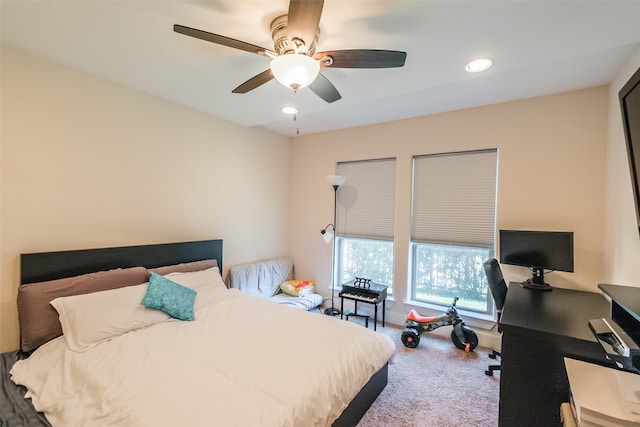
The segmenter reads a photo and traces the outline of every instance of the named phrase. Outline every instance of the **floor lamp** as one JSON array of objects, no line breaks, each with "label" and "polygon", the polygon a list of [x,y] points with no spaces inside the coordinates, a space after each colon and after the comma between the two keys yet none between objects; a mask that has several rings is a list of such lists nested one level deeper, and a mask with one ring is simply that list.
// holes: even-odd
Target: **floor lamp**
[{"label": "floor lamp", "polygon": [[[327,244],[330,241],[332,236],[327,230],[330,225],[333,227],[334,235],[336,232],[337,208],[337,190],[345,182],[345,177],[341,176],[331,175],[326,178],[334,190],[334,213],[333,224],[329,224],[321,232]],[[323,314],[327,315],[336,316],[340,314],[340,310],[334,307],[335,270],[334,272],[335,264],[336,240],[334,237],[333,241],[332,254],[331,299],[331,307],[326,309]]]}]

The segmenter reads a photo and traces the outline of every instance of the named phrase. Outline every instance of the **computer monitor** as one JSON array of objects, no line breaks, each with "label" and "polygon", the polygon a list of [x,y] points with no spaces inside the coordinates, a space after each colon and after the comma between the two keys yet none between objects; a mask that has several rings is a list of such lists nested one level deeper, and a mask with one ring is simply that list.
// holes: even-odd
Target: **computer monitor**
[{"label": "computer monitor", "polygon": [[544,270],[574,272],[573,236],[573,232],[557,231],[513,230],[500,230],[500,263],[505,264],[529,267],[532,271],[532,277],[521,284],[525,288],[544,290],[552,290],[551,286],[544,282]]}]

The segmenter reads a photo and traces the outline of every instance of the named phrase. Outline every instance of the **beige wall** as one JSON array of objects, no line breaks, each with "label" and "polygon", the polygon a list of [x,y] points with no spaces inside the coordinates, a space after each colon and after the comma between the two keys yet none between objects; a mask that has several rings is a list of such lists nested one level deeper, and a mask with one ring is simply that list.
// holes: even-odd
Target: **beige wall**
[{"label": "beige wall", "polygon": [[15,349],[18,344],[16,294],[19,281],[19,253],[28,252],[219,238],[224,238],[224,265],[288,254],[286,235],[288,228],[289,138],[266,131],[242,128],[201,113],[11,49],[2,48],[0,179],[0,352]]},{"label": "beige wall", "polygon": [[[291,181],[291,207],[300,214],[291,217],[291,252],[295,258],[297,275],[315,278],[324,293],[330,284],[331,261],[331,246],[326,246],[320,237],[319,230],[332,220],[333,204],[332,189],[324,177],[335,172],[335,164],[339,161],[386,157],[397,157],[395,248],[395,302],[389,314],[393,323],[401,323],[410,307],[403,303],[407,295],[407,260],[409,239],[411,172],[411,155],[489,148],[499,148],[498,218],[497,228],[572,230],[575,234],[575,273],[554,273],[546,276],[547,281],[559,287],[596,291],[597,283],[603,280],[603,240],[605,164],[608,97],[607,86],[572,92],[359,128],[299,137],[294,140],[291,153],[291,173],[297,178]],[[525,268],[505,266],[504,273],[507,280],[523,280],[529,273]]]},{"label": "beige wall", "polygon": [[[291,143],[288,138],[264,131],[244,128],[5,47],[2,52],[0,162],[0,352],[17,347],[15,299],[18,283],[19,253],[24,252],[212,238],[225,238],[224,265],[287,254],[295,256],[297,276],[317,280],[321,293],[329,294],[331,246],[325,246],[318,231],[333,219],[333,191],[324,178],[335,171],[336,161],[396,156],[396,300],[389,312],[392,322],[401,323],[409,306],[403,303],[406,296],[411,170],[411,155],[495,147],[499,149],[498,228],[566,229],[575,231],[576,272],[548,274],[547,280],[557,286],[596,291],[599,281],[640,286],[640,240],[637,233],[616,92],[640,64],[640,49],[610,87],[603,87],[365,127],[298,137]],[[506,280],[521,280],[528,272],[518,267],[504,267]],[[481,336],[482,345],[496,345],[491,333]]]},{"label": "beige wall", "polygon": [[607,149],[606,209],[605,226],[605,239],[604,262],[606,267],[605,282],[614,284],[640,287],[640,237],[638,233],[636,218],[626,146],[622,124],[618,92],[631,76],[640,66],[640,47],[618,74],[610,86],[609,95],[609,125]]}]

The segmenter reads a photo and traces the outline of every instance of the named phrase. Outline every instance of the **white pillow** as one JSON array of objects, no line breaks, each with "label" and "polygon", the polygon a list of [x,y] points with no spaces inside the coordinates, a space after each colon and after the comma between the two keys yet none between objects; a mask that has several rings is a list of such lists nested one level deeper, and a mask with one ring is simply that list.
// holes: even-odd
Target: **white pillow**
[{"label": "white pillow", "polygon": [[136,329],[141,329],[157,323],[169,320],[170,316],[159,310],[144,307],[141,303],[149,283],[139,285],[125,287],[117,289],[59,298],[54,299],[51,304],[58,312],[65,342],[70,349],[77,352],[83,352],[95,346],[101,342]]},{"label": "white pillow", "polygon": [[211,267],[211,268],[204,270],[188,272],[175,272],[164,275],[165,277],[183,286],[196,290],[203,288],[216,288],[223,287],[226,291],[226,288],[220,274],[218,267]]},{"label": "white pillow", "polygon": [[227,294],[227,289],[224,283],[217,266],[204,270],[189,272],[176,272],[165,275],[165,277],[183,286],[187,287],[196,291],[197,293],[194,310],[197,316],[199,310],[217,300]]},{"label": "white pillow", "polygon": [[[101,342],[136,329],[141,329],[160,322],[168,321],[172,318],[162,311],[151,308],[147,308],[140,304],[147,290],[148,282],[140,285],[125,287],[111,290],[58,298],[54,299],[51,304],[58,312],[64,338],[67,345],[72,351],[83,352],[95,346]],[[195,302],[195,308],[196,312],[205,305],[219,298],[222,293],[227,291],[217,267],[213,267],[206,270],[191,272],[179,272],[171,273],[165,276],[173,281],[198,292]]]}]

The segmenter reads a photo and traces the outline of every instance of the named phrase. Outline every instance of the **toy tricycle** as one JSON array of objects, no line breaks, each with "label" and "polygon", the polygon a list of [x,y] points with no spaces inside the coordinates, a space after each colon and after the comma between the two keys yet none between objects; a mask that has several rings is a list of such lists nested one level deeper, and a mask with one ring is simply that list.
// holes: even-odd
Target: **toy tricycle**
[{"label": "toy tricycle", "polygon": [[405,328],[401,335],[401,339],[404,345],[409,348],[414,348],[418,346],[422,332],[430,332],[440,327],[452,325],[451,340],[456,347],[467,352],[473,351],[478,346],[478,339],[474,330],[466,326],[463,320],[458,314],[456,307],[456,303],[459,298],[456,296],[453,301],[444,314],[437,316],[420,316],[413,308],[409,313],[405,322]]}]

